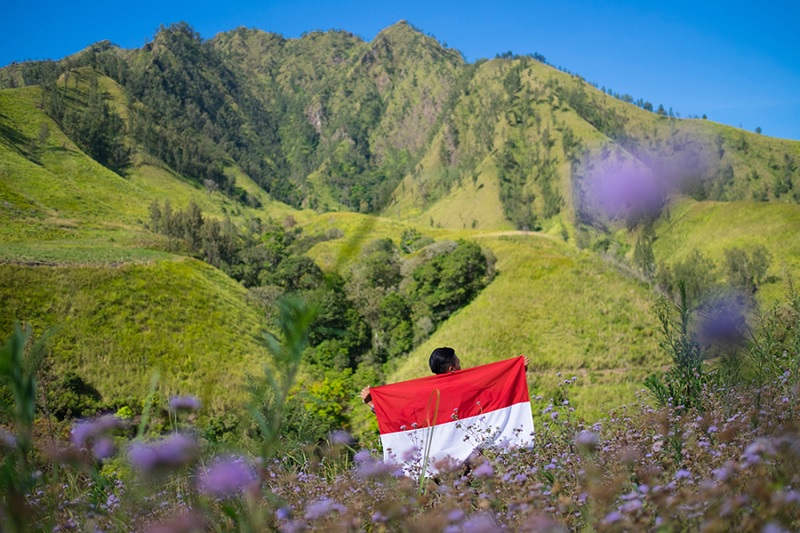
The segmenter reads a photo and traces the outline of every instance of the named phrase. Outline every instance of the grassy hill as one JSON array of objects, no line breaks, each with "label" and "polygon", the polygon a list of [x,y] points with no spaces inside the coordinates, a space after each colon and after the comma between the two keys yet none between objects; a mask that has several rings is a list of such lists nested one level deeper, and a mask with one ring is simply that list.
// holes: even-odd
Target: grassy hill
[{"label": "grassy hill", "polygon": [[721,267],[725,261],[725,251],[737,247],[751,252],[757,246],[764,246],[772,256],[768,277],[770,281],[760,288],[758,295],[762,303],[769,304],[785,295],[787,281],[791,279],[796,283],[800,269],[800,208],[796,204],[752,202],[698,202],[688,199],[678,203],[671,209],[669,218],[661,221],[656,226],[655,231],[657,236],[653,244],[655,259],[671,264],[684,260],[692,251],[698,250]]},{"label": "grassy hill", "polygon": [[[270,218],[298,227],[313,245],[302,250],[325,270],[347,275],[360,247],[379,237],[398,242],[410,228],[436,240],[471,239],[493,252],[500,274],[473,302],[445,321],[425,343],[384,368],[388,381],[426,375],[426,356],[437,345],[452,345],[470,366],[526,352],[531,358],[531,385],[536,392],[552,396],[560,379],[579,376],[575,402],[581,414],[593,417],[633,396],[645,375],[667,363],[658,349],[652,307],[657,293],[633,267],[636,238],[652,223],[654,262],[674,263],[698,248],[719,264],[730,247],[766,246],[773,255],[769,280],[757,292],[763,302],[777,296],[799,268],[800,143],[766,137],[698,119],[683,119],[642,109],[532,57],[499,58],[467,64],[460,54],[402,21],[366,42],[347,32],[311,32],[296,40],[242,27],[205,42],[185,23],[163,29],[142,49],[122,50],[102,42],[59,62],[26,63],[0,70],[0,131],[0,288],[7,311],[0,327],[7,331],[16,317],[38,329],[60,324],[51,357],[61,371],[74,370],[111,397],[140,397],[153,369],[160,367],[167,391],[204,390],[210,404],[222,408],[239,397],[218,392],[236,389],[246,368],[255,368],[265,353],[254,338],[265,323],[244,286],[195,258],[162,233],[151,231],[150,206],[168,199],[176,210],[195,203],[206,217],[229,221],[242,231]],[[633,179],[626,186],[653,182],[670,201],[642,218],[605,210],[602,187],[620,175]],[[254,241],[263,247],[276,244],[261,234]],[[413,254],[402,257],[406,268],[419,259]]]},{"label": "grassy hill", "polygon": [[[242,222],[248,217],[293,214],[302,220],[304,214],[268,200],[268,196],[236,168],[229,169],[240,185],[261,196],[269,211],[247,207],[219,193],[210,192],[152,162],[143,161],[122,176],[96,163],[76,146],[38,106],[41,94],[37,87],[0,91],[0,234],[0,291],[3,303],[0,331],[11,332],[15,320],[32,326],[37,335],[55,326],[48,361],[57,376],[73,371],[97,389],[108,402],[137,404],[145,396],[153,372],[161,372],[160,393],[199,393],[214,411],[241,405],[245,371],[257,372],[268,356],[258,337],[266,325],[261,311],[248,300],[246,289],[221,272],[202,262],[167,252],[167,239],[146,229],[149,203],[169,198],[178,209],[193,200],[209,215],[221,218],[227,214]],[[41,124],[47,124],[47,137],[39,139]]]},{"label": "grassy hill", "polygon": [[530,358],[529,379],[533,394],[554,395],[561,379],[579,378],[577,392],[573,402],[582,415],[594,418],[623,402],[632,400],[634,391],[641,389],[642,378],[667,361],[657,347],[655,318],[652,312],[654,296],[647,286],[623,275],[612,266],[590,253],[578,251],[562,242],[539,234],[496,236],[488,235],[475,237],[480,244],[491,249],[496,256],[499,275],[469,306],[450,318],[429,340],[412,352],[392,374],[390,380],[409,379],[428,375],[427,360],[432,350],[439,346],[453,346],[465,366],[474,366],[525,353]]},{"label": "grassy hill", "polygon": [[195,260],[163,258],[74,264],[63,261],[60,265],[0,264],[0,291],[4,301],[0,331],[11,332],[14,320],[29,324],[38,334],[50,327],[57,328],[50,342],[48,360],[57,375],[74,372],[97,389],[106,401],[127,404],[134,408],[146,396],[151,377],[157,370],[161,377],[159,392],[165,397],[174,394],[198,394],[215,411],[240,405],[244,395],[244,373],[255,372],[269,359],[257,337],[264,320],[253,307],[247,305],[245,290],[216,269]]},{"label": "grassy hill", "polygon": [[[593,253],[579,250],[557,238],[543,234],[513,231],[491,232],[472,230],[454,230],[420,227],[421,231],[437,240],[470,239],[490,250],[497,259],[498,276],[468,306],[454,314],[437,329],[430,338],[402,359],[390,361],[387,367],[387,383],[429,375],[427,360],[434,347],[453,346],[466,366],[475,366],[524,353],[530,357],[530,384],[534,393],[549,397],[557,392],[557,385],[565,377],[579,376],[574,401],[581,415],[595,418],[623,402],[632,401],[646,375],[668,363],[658,347],[656,318],[652,310],[657,295],[646,283]],[[403,231],[413,226],[386,219],[339,213],[320,216],[306,228],[311,233],[337,228],[344,237],[315,245],[308,253],[320,264],[346,272],[349,264],[337,264],[336,260],[348,239],[360,234],[364,244],[375,238],[390,238],[398,242]]]}]

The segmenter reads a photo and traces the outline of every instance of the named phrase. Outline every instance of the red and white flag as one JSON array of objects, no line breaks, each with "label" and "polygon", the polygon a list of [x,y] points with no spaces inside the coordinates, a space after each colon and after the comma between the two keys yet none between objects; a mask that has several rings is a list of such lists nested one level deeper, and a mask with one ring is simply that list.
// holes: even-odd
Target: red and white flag
[{"label": "red and white flag", "polygon": [[492,447],[501,448],[532,447],[534,436],[532,413],[525,374],[524,361],[521,356],[514,358],[450,373],[438,375],[372,388],[371,392],[383,447],[385,461],[398,463],[408,472],[437,471],[436,465],[444,460],[465,461],[474,450]]}]

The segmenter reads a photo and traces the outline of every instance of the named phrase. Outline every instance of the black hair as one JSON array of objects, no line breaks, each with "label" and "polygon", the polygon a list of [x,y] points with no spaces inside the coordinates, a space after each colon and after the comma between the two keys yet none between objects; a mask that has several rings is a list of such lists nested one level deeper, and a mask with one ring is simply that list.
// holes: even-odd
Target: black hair
[{"label": "black hair", "polygon": [[433,374],[442,374],[447,373],[450,367],[455,364],[456,356],[454,349],[447,347],[441,347],[434,350],[431,354],[429,360],[429,365]]}]

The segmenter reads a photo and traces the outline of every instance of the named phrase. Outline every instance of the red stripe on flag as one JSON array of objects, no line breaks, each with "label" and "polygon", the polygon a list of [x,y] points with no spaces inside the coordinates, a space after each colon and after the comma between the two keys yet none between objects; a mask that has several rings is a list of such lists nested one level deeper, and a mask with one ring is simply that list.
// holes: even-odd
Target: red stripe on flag
[{"label": "red stripe on flag", "polygon": [[373,388],[371,392],[380,433],[384,434],[421,428],[487,413],[519,403],[530,401],[525,375],[524,360],[521,356],[510,359],[445,374],[431,376]]}]

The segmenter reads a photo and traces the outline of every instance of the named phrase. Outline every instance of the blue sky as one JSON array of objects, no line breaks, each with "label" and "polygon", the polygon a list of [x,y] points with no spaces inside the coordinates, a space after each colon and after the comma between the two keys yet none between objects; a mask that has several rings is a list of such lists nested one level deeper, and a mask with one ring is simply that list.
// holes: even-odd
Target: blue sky
[{"label": "blue sky", "polygon": [[308,30],[345,29],[370,41],[380,29],[404,19],[463,53],[469,62],[509,50],[521,54],[539,52],[551,62],[602,86],[672,108],[682,116],[707,114],[709,119],[750,130],[760,126],[766,135],[800,140],[800,2],[678,1],[474,1],[422,1],[386,2],[354,0],[327,2],[316,0],[272,1],[141,1],[134,3],[41,0],[4,6],[0,24],[0,66],[28,59],[61,58],[105,38],[125,48],[139,47],[151,40],[160,25],[186,20],[205,38],[243,25],[295,37]]}]

